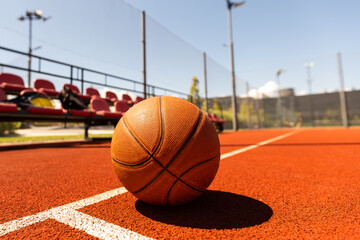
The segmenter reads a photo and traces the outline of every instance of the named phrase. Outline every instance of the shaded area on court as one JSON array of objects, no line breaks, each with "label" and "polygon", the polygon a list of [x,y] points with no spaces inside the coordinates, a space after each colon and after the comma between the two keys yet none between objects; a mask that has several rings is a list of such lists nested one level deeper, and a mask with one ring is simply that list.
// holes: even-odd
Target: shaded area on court
[{"label": "shaded area on court", "polygon": [[207,190],[202,196],[190,203],[185,205],[175,207],[157,206],[148,204],[138,200],[135,204],[136,209],[143,215],[153,220],[182,227],[186,227],[206,229],[224,229],[243,228],[258,225],[269,220],[273,214],[272,209],[267,205],[259,201],[252,198],[232,193],[219,191],[213,191]]}]

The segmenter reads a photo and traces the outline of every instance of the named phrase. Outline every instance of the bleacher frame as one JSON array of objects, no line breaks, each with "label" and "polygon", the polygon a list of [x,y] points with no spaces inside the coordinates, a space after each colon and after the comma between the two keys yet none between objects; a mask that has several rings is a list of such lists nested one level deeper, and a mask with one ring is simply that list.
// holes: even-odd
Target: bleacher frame
[{"label": "bleacher frame", "polygon": [[115,127],[119,120],[119,118],[106,117],[98,116],[72,116],[71,114],[65,113],[61,115],[39,114],[29,114],[26,110],[22,110],[15,113],[0,113],[0,122],[5,122],[18,121],[23,122],[27,121],[34,122],[38,121],[45,122],[59,122],[68,123],[72,122],[77,123],[84,123],[84,135],[85,139],[89,139],[89,130],[91,126],[109,125],[113,125]]}]

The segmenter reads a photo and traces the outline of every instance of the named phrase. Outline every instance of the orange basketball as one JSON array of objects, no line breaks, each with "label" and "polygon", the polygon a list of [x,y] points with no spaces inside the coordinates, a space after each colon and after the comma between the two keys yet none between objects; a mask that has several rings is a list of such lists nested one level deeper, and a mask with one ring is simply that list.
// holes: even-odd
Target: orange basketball
[{"label": "orange basketball", "polygon": [[145,202],[158,205],[177,205],[189,202],[201,195],[211,183],[215,176],[219,165],[220,155],[220,149],[219,140],[215,128],[206,116],[198,107],[183,99],[172,97],[152,97],[137,104],[127,111],[116,126],[112,140],[111,147],[112,162],[116,173],[123,186],[136,197]]}]

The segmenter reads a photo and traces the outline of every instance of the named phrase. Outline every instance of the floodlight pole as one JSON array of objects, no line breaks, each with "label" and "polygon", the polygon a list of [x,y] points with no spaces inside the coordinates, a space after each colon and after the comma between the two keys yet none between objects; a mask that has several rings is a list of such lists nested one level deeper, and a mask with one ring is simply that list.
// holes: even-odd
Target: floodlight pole
[{"label": "floodlight pole", "polygon": [[234,53],[233,48],[232,29],[232,20],[231,11],[232,7],[237,7],[242,5],[246,2],[245,1],[238,3],[234,3],[229,0],[227,0],[228,13],[229,33],[229,38],[230,56],[231,66],[232,86],[232,98],[233,118],[233,130],[236,131],[238,130],[237,108],[236,89],[236,83],[234,65]]},{"label": "floodlight pole", "polygon": [[207,69],[206,56],[206,52],[203,53],[204,70],[204,76],[205,92],[205,111],[208,112],[208,99],[207,84]]},{"label": "floodlight pole", "polygon": [[312,92],[312,88],[311,84],[312,86],[311,71],[311,67],[313,67],[308,64],[306,67],[307,71],[307,75],[308,81],[307,79],[308,85],[308,89],[310,95]]},{"label": "floodlight pole", "polygon": [[248,129],[251,129],[252,127],[251,116],[250,101],[249,88],[249,84],[247,80],[246,82],[246,89],[247,97],[246,95],[247,100],[247,102],[246,100],[248,110],[247,119],[248,125]]},{"label": "floodlight pole", "polygon": [[340,101],[341,109],[342,120],[344,128],[348,128],[349,124],[348,122],[347,111],[346,101],[344,89],[344,81],[343,70],[342,66],[341,53],[337,53],[337,58],[339,77],[340,89],[339,93],[340,97]]},{"label": "floodlight pole", "polygon": [[256,89],[256,99],[255,103],[256,111],[257,121],[258,127],[257,127],[258,129],[262,127],[261,124],[260,116],[259,101],[260,96],[259,95],[259,91],[260,90]]},{"label": "floodlight pole", "polygon": [[280,82],[280,76],[283,72],[284,74],[284,70],[280,70],[282,69],[278,70],[277,75],[278,91],[277,107],[278,123],[278,127],[282,127],[282,118],[281,103],[281,99]]},{"label": "floodlight pole", "polygon": [[29,46],[28,63],[28,87],[31,87],[31,69],[32,53],[32,18],[33,17],[29,16]]},{"label": "floodlight pole", "polygon": [[45,21],[49,19],[51,17],[43,17],[42,15],[42,11],[40,10],[30,11],[32,10],[27,10],[25,16],[21,16],[17,19],[21,21],[29,20],[29,42],[28,61],[28,87],[31,87],[31,70],[32,52],[32,21],[35,20],[41,20]]},{"label": "floodlight pole", "polygon": [[310,105],[309,103],[310,113],[310,122],[311,126],[314,126],[313,117],[313,113],[312,98],[311,93],[312,95],[312,85],[311,87],[312,82],[311,73],[311,69],[314,65],[314,62],[309,62],[311,63],[305,63],[305,65],[304,65],[307,70],[307,78],[309,93],[309,99]]}]

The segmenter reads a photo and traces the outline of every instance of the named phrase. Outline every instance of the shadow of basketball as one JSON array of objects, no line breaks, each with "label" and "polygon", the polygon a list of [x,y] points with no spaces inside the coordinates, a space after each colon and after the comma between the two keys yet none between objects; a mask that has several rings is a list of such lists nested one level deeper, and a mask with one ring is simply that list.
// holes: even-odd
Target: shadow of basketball
[{"label": "shadow of basketball", "polygon": [[156,221],[183,227],[187,227],[205,229],[222,229],[243,228],[258,225],[269,220],[272,217],[273,213],[272,209],[267,205],[257,200],[244,196],[226,192],[207,190],[202,196],[190,203],[185,205],[173,207],[166,207],[150,205],[139,200],[134,204],[138,212],[147,217]]}]

